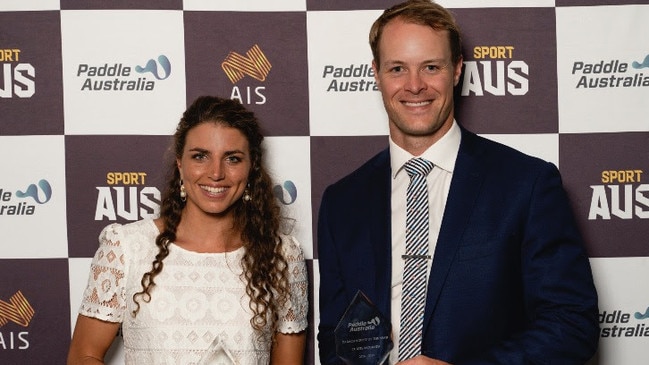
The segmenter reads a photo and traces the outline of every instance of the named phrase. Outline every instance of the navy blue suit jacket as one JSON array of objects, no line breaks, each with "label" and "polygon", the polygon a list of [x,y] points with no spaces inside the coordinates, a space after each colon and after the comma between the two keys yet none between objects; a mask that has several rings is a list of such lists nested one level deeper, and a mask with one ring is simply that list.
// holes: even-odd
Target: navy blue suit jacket
[{"label": "navy blue suit jacket", "polygon": [[[599,336],[597,296],[588,259],[557,169],[554,165],[481,137],[462,129],[462,138],[429,278],[424,323],[422,354],[456,364],[583,364],[595,354]],[[390,207],[391,178],[389,152],[387,148],[349,175],[328,187],[323,194],[318,223],[318,257],[320,276],[320,318],[318,336],[319,353],[323,364],[341,364],[336,355],[333,332],[344,311],[358,290],[362,290],[389,319],[390,313],[391,240]]]}]

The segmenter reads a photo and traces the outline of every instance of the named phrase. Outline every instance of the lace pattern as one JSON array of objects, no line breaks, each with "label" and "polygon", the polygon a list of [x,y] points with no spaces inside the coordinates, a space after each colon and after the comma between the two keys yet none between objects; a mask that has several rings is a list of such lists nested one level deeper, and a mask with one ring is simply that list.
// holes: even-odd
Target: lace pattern
[{"label": "lace pattern", "polygon": [[[237,364],[269,364],[270,329],[266,328],[261,339],[249,324],[252,316],[242,277],[241,258],[244,252],[243,248],[227,253],[196,253],[171,244],[169,256],[164,260],[164,269],[156,278],[150,303],[141,302],[140,312],[135,318],[130,314],[135,308],[133,294],[141,290],[140,281],[144,273],[148,271],[158,250],[154,242],[159,231],[152,220],[144,220],[124,225],[111,224],[100,233],[100,245],[92,261],[88,282],[79,313],[102,320],[122,323],[126,358],[126,364],[197,364],[217,338],[234,358]],[[279,331],[283,333],[295,333],[303,331],[307,325],[308,295],[307,274],[303,254],[299,244],[292,236],[282,236],[282,249],[288,263],[290,290],[289,299],[280,309]]]}]

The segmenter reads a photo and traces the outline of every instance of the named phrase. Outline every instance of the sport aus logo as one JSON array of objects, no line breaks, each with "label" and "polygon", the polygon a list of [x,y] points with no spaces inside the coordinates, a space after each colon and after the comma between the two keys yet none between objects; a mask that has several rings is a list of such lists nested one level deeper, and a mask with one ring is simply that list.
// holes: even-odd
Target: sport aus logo
[{"label": "sport aus logo", "polygon": [[20,62],[21,49],[0,49],[0,65],[2,65],[2,80],[5,80],[0,86],[0,98],[11,98],[14,96],[21,98],[29,98],[35,94],[35,68],[29,63]]}]

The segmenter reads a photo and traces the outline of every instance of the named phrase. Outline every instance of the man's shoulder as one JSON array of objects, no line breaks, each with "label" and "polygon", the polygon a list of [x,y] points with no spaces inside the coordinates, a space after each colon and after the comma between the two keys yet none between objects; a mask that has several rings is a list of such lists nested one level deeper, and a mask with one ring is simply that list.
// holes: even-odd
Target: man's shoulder
[{"label": "man's shoulder", "polygon": [[548,165],[548,162],[538,157],[529,154],[500,142],[481,136],[466,130],[463,134],[461,153],[467,153],[478,157],[488,163],[490,162],[498,164],[512,164],[524,166],[536,166],[536,167]]},{"label": "man's shoulder", "polygon": [[390,189],[390,158],[388,149],[385,149],[374,156],[350,173],[331,184],[327,186],[323,193],[321,201],[321,209],[327,207],[325,211],[334,212],[335,219],[340,219],[351,216],[369,214],[373,210],[387,208],[383,204],[389,203]]}]

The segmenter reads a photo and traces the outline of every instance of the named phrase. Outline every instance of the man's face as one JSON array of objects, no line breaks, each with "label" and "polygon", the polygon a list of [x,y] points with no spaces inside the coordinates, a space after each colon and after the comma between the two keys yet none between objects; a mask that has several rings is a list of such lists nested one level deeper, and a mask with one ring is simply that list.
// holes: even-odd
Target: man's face
[{"label": "man's face", "polygon": [[380,89],[389,120],[390,135],[395,143],[413,154],[418,155],[444,135],[450,129],[453,119],[453,89],[459,80],[462,64],[461,60],[457,65],[453,65],[447,31],[437,31],[427,26],[404,22],[398,18],[388,23],[384,29],[379,43],[380,65],[373,63],[375,78]]}]

